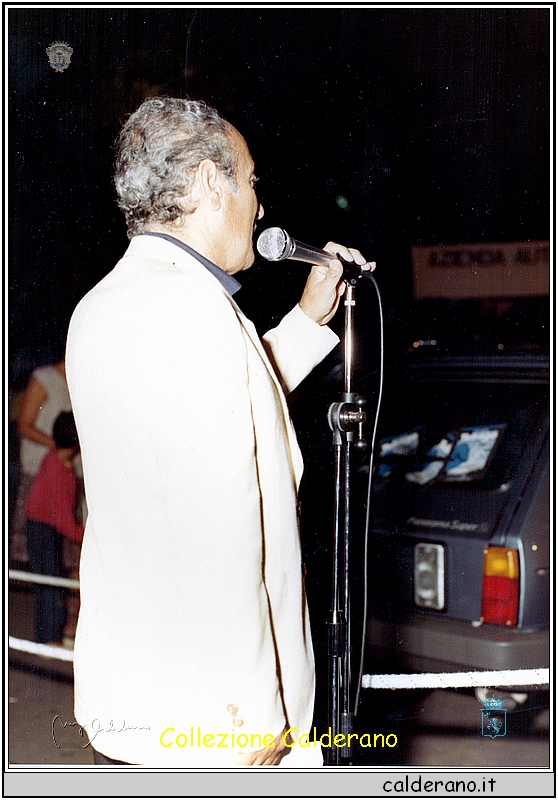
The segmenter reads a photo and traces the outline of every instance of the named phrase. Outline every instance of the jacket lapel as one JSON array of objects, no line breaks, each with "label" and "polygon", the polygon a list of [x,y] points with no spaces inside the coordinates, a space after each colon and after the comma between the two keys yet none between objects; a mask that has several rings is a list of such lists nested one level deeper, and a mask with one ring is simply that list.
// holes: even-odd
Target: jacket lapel
[{"label": "jacket lapel", "polygon": [[290,451],[295,475],[296,485],[298,487],[302,476],[303,468],[303,459],[289,413],[284,392],[278,378],[262,344],[254,325],[244,314],[232,297],[228,296],[231,303],[236,312],[238,319],[261,358],[265,366],[271,380],[273,382],[282,412],[285,426],[287,432]]},{"label": "jacket lapel", "polygon": [[185,273],[192,272],[208,281],[214,286],[218,286],[231,304],[239,321],[263,363],[275,388],[277,397],[282,411],[294,472],[297,488],[302,477],[303,467],[303,460],[290,417],[284,392],[278,378],[261,342],[254,325],[244,314],[232,297],[219,282],[198,260],[176,245],[160,237],[144,236],[137,236],[132,239],[127,253],[169,262]]}]

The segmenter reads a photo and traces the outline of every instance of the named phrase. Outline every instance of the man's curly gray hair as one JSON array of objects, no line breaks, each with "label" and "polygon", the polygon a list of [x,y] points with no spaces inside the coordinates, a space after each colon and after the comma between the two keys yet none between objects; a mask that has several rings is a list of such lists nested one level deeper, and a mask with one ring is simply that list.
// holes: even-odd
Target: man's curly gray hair
[{"label": "man's curly gray hair", "polygon": [[168,223],[192,212],[195,208],[187,201],[193,175],[202,160],[209,159],[229,178],[236,190],[237,152],[232,139],[232,126],[221,117],[217,111],[203,102],[169,97],[155,97],[147,100],[129,118],[116,141],[115,183],[119,206],[126,218],[129,239],[139,234],[151,223]]}]

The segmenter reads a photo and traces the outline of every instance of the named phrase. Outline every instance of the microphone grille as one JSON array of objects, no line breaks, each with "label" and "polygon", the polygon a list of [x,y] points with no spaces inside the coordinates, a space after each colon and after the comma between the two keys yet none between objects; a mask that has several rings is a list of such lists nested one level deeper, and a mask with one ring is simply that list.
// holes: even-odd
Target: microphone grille
[{"label": "microphone grille", "polygon": [[278,261],[283,258],[288,239],[286,232],[282,229],[278,227],[273,227],[265,230],[261,233],[257,241],[257,250],[266,260],[273,261]]}]

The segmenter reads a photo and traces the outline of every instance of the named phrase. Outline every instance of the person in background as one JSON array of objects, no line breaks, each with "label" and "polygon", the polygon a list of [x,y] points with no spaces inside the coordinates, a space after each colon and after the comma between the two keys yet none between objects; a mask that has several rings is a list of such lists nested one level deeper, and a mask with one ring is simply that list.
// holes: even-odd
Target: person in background
[{"label": "person in background", "polygon": [[[27,532],[29,563],[32,572],[44,575],[59,576],[63,575],[62,558],[62,537],[66,537],[73,542],[82,542],[84,529],[82,525],[75,520],[77,482],[73,466],[73,460],[78,450],[78,438],[72,412],[62,412],[57,418],[53,427],[54,449],[47,451],[30,490],[27,508]],[[35,588],[36,598],[36,642],[54,645],[61,645],[65,615],[63,600],[63,590],[58,587],[37,584]]]},{"label": "person in background", "polygon": [[60,412],[71,412],[71,402],[66,381],[65,364],[62,353],[56,363],[39,367],[32,374],[24,394],[18,417],[17,428],[20,438],[20,478],[11,529],[11,556],[14,561],[25,563],[28,559],[28,551],[26,537],[26,508],[30,490],[46,452],[54,449],[53,425]]}]

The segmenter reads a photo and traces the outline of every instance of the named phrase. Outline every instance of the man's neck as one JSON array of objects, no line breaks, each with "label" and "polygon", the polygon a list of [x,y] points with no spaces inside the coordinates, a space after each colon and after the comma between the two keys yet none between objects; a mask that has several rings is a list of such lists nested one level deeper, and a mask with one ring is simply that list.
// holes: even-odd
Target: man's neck
[{"label": "man's neck", "polygon": [[241,288],[241,284],[231,275],[227,273],[206,257],[201,253],[195,250],[190,244],[175,237],[170,234],[159,231],[151,230],[142,232],[144,236],[161,237],[171,242],[178,247],[183,249],[198,260],[222,285],[231,296]]},{"label": "man's neck", "polygon": [[157,233],[166,235],[178,240],[188,246],[207,259],[218,266],[218,255],[213,253],[206,237],[199,234],[195,227],[191,226],[167,225],[158,225],[154,224],[144,229],[143,233]]}]

